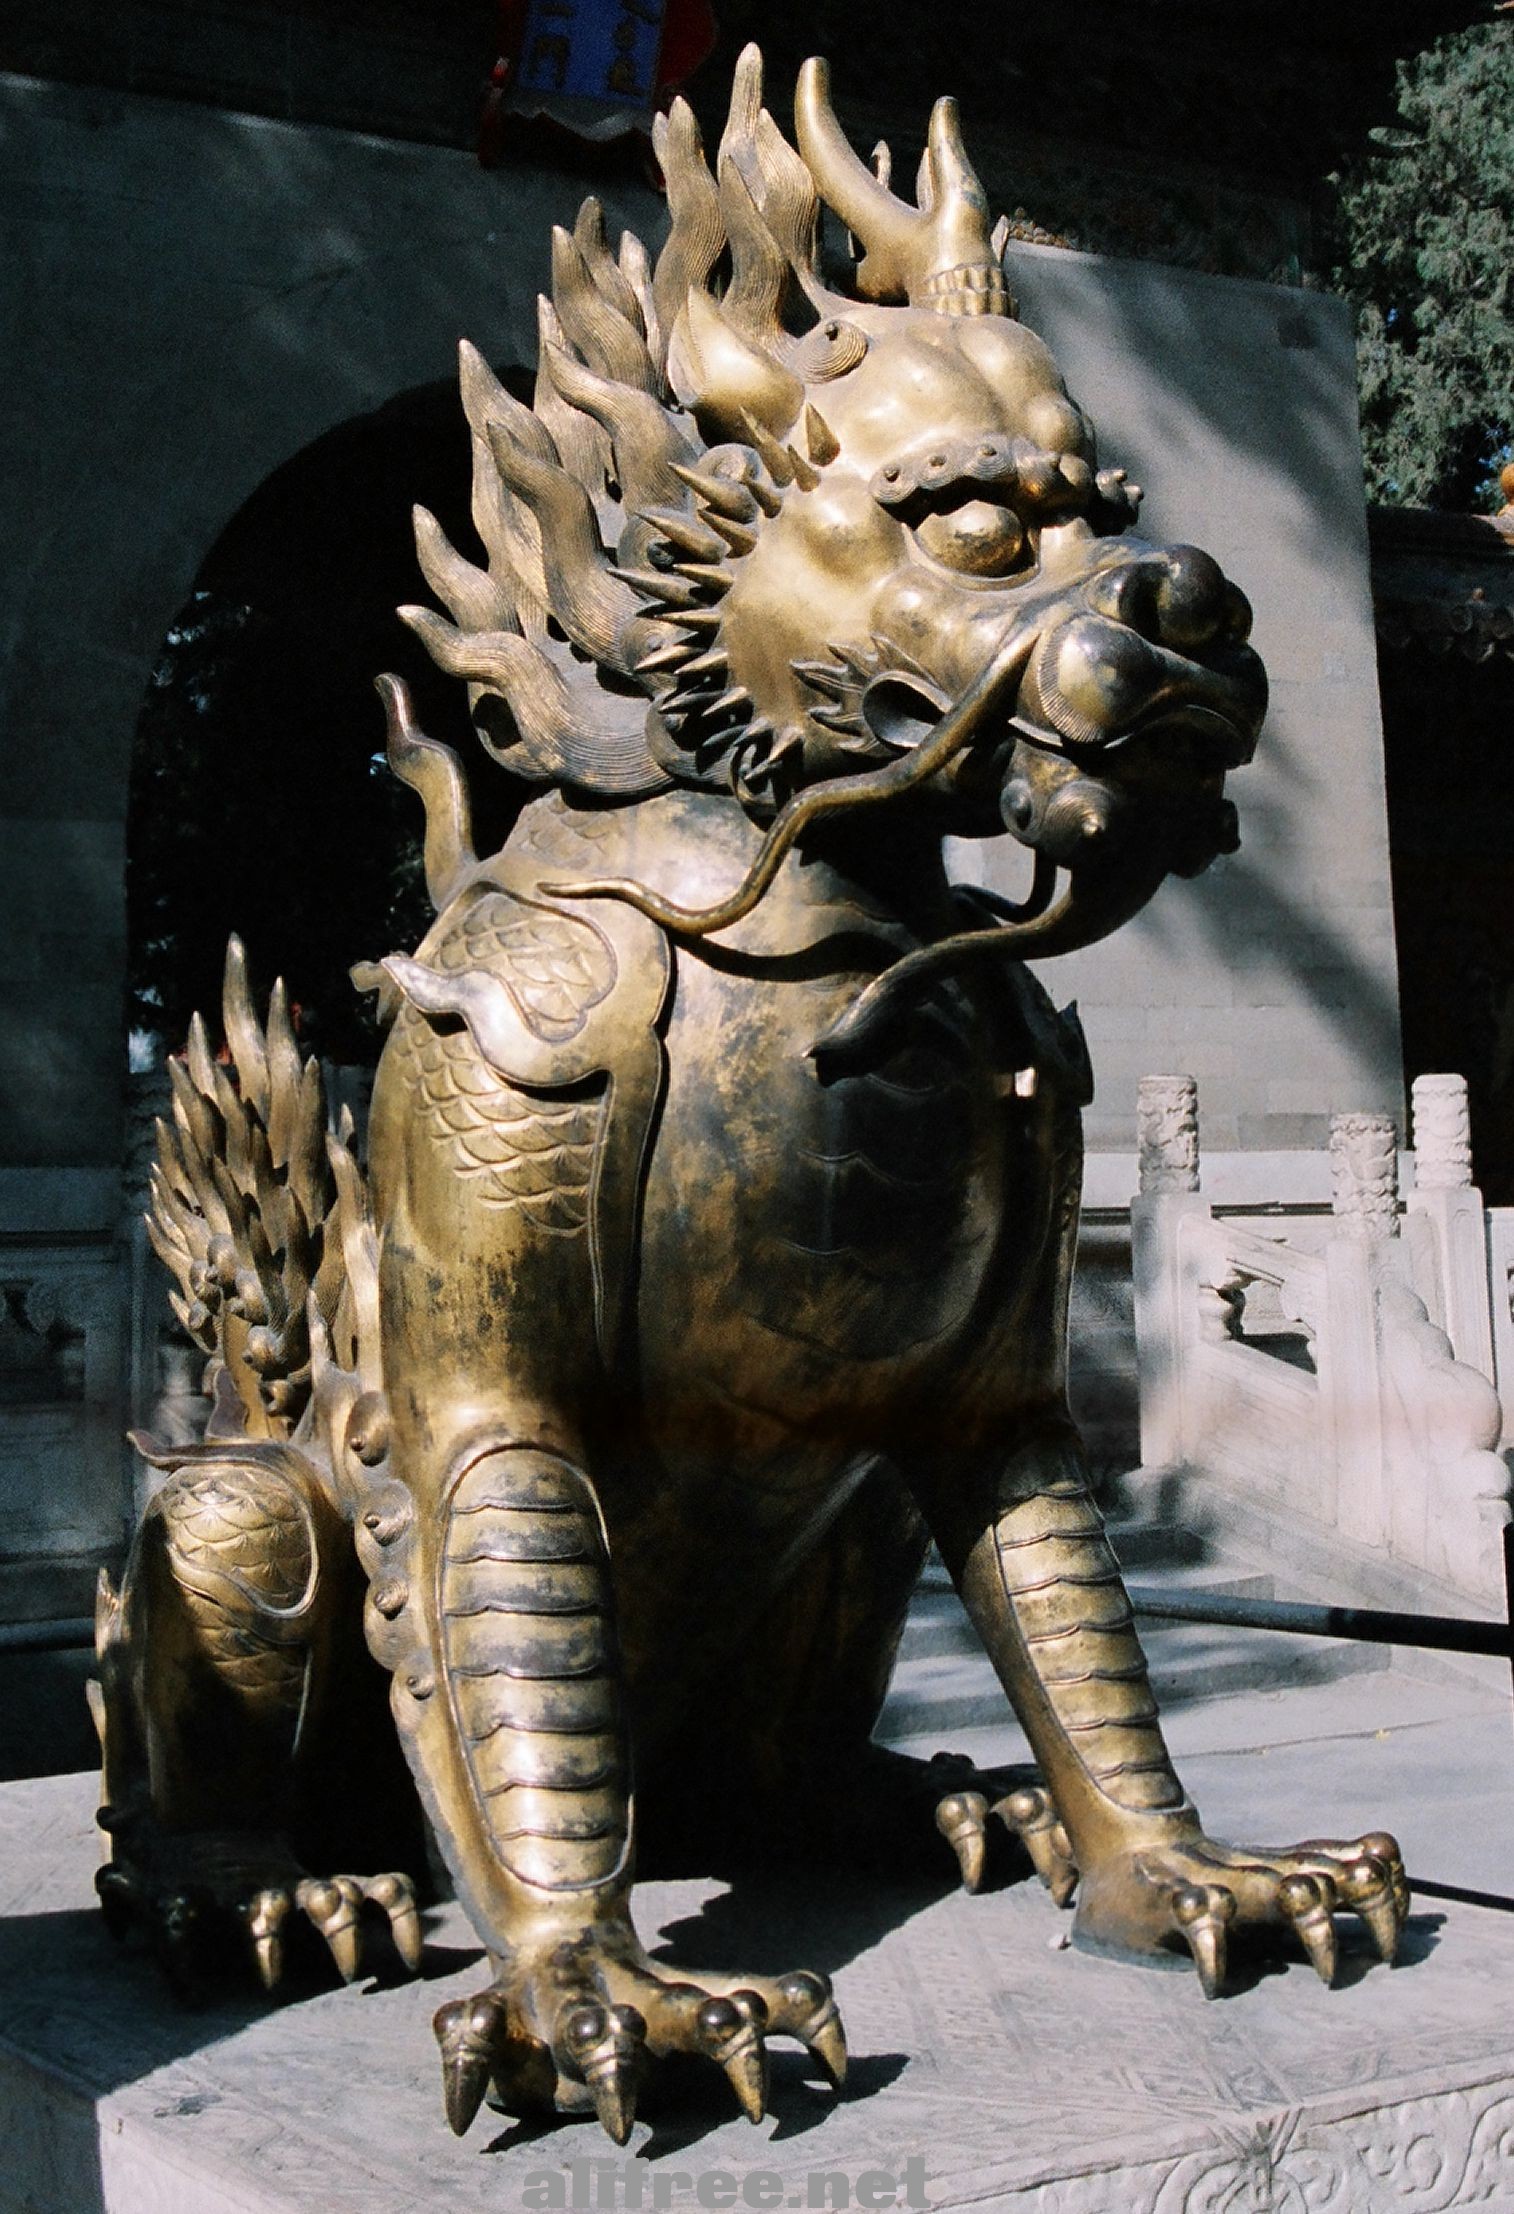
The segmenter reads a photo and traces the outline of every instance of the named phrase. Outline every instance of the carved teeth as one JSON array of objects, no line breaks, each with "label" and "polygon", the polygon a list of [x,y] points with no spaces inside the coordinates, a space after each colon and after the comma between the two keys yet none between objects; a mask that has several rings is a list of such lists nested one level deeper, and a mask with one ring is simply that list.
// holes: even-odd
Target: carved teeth
[{"label": "carved teeth", "polygon": [[637,662],[635,673],[639,675],[649,675],[680,668],[689,657],[690,647],[686,641],[679,641],[657,649]]},{"label": "carved teeth", "polygon": [[612,574],[627,584],[645,599],[681,609],[694,604],[694,594],[686,583],[680,581],[679,577],[666,572],[618,567],[612,568]]},{"label": "carved teeth", "polygon": [[713,528],[669,510],[653,510],[645,519],[671,544],[700,560],[718,559],[721,551],[721,540],[713,534]]},{"label": "carved teeth", "polygon": [[819,473],[792,445],[787,445],[785,451],[794,480],[801,491],[811,491],[817,488],[821,481]]},{"label": "carved teeth", "polygon": [[841,699],[849,689],[844,674],[828,663],[796,660],[792,665],[794,671],[804,682],[832,699]]},{"label": "carved teeth", "polygon": [[822,466],[837,458],[841,450],[839,440],[814,405],[806,405],[804,419],[806,444],[810,461]]},{"label": "carved teeth", "polygon": [[780,443],[757,418],[748,411],[743,411],[742,419],[747,438],[763,460],[775,484],[782,489],[794,482],[795,472],[793,451]]}]

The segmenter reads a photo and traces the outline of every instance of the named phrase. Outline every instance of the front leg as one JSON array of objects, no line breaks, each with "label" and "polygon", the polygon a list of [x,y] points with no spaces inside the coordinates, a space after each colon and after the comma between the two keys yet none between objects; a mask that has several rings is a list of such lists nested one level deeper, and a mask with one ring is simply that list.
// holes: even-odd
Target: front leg
[{"label": "front leg", "polygon": [[436,2015],[448,2119],[459,2134],[467,2129],[491,2083],[506,2110],[594,2111],[617,2144],[626,2142],[647,2063],[675,2050],[705,2055],[723,2068],[749,2118],[760,2119],[766,2101],[766,2035],[793,2036],[809,2046],[838,2083],[846,2065],[841,2031],[827,1979],[804,1971],[777,1978],[702,1975],[697,1982],[654,1969],[631,1924],[632,1817],[609,1560],[597,1497],[587,1476],[563,1454],[498,1435],[465,1446],[433,1491],[418,1458],[409,1477],[380,1476],[360,1525],[360,1552],[373,1579],[367,1620],[374,1653],[395,1671],[394,1705],[405,1746],[461,1899],[491,1956],[490,1985]]},{"label": "front leg", "polygon": [[965,1481],[932,1483],[927,1502],[937,1541],[1039,1762],[1047,1790],[1015,1792],[997,1810],[1022,1836],[1054,1893],[1079,1895],[1074,1940],[1088,1948],[1147,1960],[1187,1948],[1208,1997],[1224,1985],[1229,1932],[1259,1924],[1294,1933],[1327,1983],[1335,1968],[1334,1911],[1346,1907],[1362,1915],[1382,1959],[1391,1961],[1409,1904],[1398,1845],[1383,1832],[1352,1841],[1313,1841],[1294,1848],[1239,1849],[1209,1839],[1171,1764],[1124,1584],[1089,1489],[1078,1435],[1065,1413],[1044,1418],[1007,1461],[975,1465]]}]

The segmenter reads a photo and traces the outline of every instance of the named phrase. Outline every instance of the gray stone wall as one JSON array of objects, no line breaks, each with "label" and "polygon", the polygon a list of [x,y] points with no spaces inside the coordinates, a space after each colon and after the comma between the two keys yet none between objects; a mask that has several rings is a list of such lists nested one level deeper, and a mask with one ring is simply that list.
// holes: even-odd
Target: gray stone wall
[{"label": "gray stone wall", "polygon": [[[0,78],[0,203],[7,209],[0,294],[10,484],[0,504],[0,562],[12,584],[0,622],[0,714],[9,771],[0,804],[0,858],[10,911],[0,931],[0,1164],[114,1164],[121,1140],[124,813],[131,744],[143,691],[165,631],[219,529],[268,474],[322,432],[412,386],[452,375],[457,338],[466,332],[493,358],[535,359],[535,295],[547,278],[548,228],[582,197],[571,177],[485,173],[464,153],[228,115],[208,107]],[[613,222],[656,220],[651,197],[631,193],[608,209]]]},{"label": "gray stone wall", "polygon": [[1168,882],[1145,914],[1106,945],[1045,965],[1044,978],[1058,998],[1077,997],[1087,1028],[1100,1092],[1089,1120],[1090,1145],[1123,1150],[1131,1146],[1139,1076],[1168,1069],[1195,1073],[1203,1093],[1206,1142],[1213,1150],[1279,1151],[1323,1145],[1331,1109],[1402,1110],[1402,1081],[1386,812],[1351,325],[1345,304],[1321,294],[1019,245],[1010,251],[1024,316],[1056,349],[1071,389],[1099,427],[1102,461],[1125,466],[1146,491],[1141,527],[1157,538],[1197,543],[1213,553],[1253,600],[1256,643],[1270,672],[1272,705],[1254,764],[1233,778],[1243,848],[1191,883]]}]

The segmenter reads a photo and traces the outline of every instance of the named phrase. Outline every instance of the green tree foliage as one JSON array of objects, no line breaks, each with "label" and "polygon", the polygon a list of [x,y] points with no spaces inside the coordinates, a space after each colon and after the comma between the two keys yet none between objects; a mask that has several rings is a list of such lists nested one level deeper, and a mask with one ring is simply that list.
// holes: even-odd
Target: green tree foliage
[{"label": "green tree foliage", "polygon": [[1443,39],[1399,68],[1399,122],[1341,178],[1334,216],[1332,285],[1357,305],[1359,380],[1369,496],[1383,502],[1465,510],[1487,504],[1497,464],[1514,440],[1514,325],[1510,289],[1514,266],[1514,20],[1504,16]]}]

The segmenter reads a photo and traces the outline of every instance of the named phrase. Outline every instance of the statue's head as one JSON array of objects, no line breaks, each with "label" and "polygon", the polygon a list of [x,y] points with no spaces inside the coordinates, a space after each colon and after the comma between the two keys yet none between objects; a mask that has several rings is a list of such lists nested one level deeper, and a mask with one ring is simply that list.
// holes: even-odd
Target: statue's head
[{"label": "statue's head", "polygon": [[[1068,394],[1048,348],[1017,320],[982,191],[962,149],[951,102],[937,103],[913,206],[889,190],[886,148],[870,171],[849,148],[830,109],[823,64],[806,64],[796,95],[796,153],[761,106],[761,57],[747,50],[712,176],[689,108],[676,102],[658,140],[673,221],[655,269],[634,237],[611,255],[595,202],[554,239],[554,298],[541,301],[541,360],[533,410],[512,401],[473,350],[463,349],[463,395],[475,442],[474,514],[488,570],[464,560],[424,511],[417,518],[422,567],[454,619],[404,610],[441,665],[468,680],[476,728],[491,754],[526,778],[630,799],[680,784],[720,789],[788,839],[822,805],[909,805],[957,835],[1009,831],[1038,854],[1036,952],[1078,943],[1139,903],[1169,869],[1190,874],[1236,842],[1224,773],[1250,757],[1267,700],[1244,597],[1197,548],[1152,546],[1134,533],[1138,491],[1098,464],[1092,427]],[[823,280],[817,247],[821,199],[845,222],[858,252],[852,298]],[[1089,891],[1083,925],[1050,892],[1058,868]]]}]

